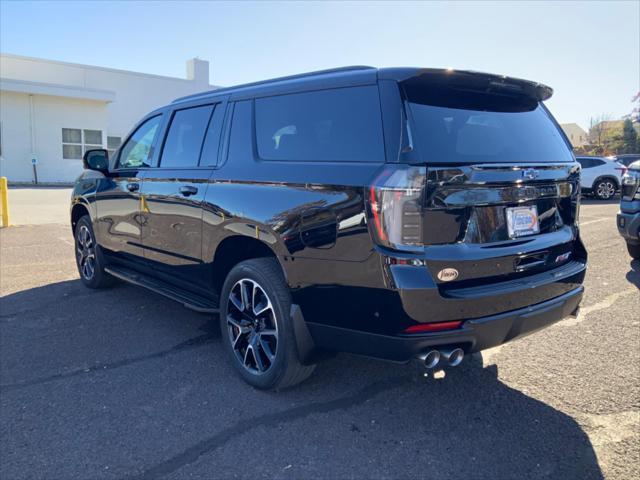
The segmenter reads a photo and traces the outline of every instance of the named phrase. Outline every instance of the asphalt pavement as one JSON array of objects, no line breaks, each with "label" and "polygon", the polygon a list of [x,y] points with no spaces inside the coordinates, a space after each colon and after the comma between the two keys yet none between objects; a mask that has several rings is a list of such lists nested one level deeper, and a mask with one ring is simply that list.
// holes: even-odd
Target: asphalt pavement
[{"label": "asphalt pavement", "polygon": [[582,235],[591,256],[581,316],[466,360],[443,378],[424,378],[414,365],[398,365],[342,354],[319,364],[312,378],[297,387],[274,394],[251,389],[235,374],[224,355],[215,319],[192,312],[147,290],[122,284],[108,290],[92,291],[82,287],[75,270],[71,231],[66,223],[16,226],[0,230],[0,477],[4,479],[97,479],[356,478],[518,479],[523,478],[583,479],[640,479],[640,262],[631,262],[615,227],[617,204],[586,201],[581,210]]}]

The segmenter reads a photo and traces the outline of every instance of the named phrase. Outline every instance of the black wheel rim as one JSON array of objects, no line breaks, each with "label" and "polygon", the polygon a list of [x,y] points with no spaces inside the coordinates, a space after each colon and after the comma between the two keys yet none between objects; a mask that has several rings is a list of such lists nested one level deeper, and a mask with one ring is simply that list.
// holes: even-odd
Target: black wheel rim
[{"label": "black wheel rim", "polygon": [[86,225],[81,225],[76,236],[76,256],[79,270],[84,279],[89,280],[93,279],[95,272],[95,245],[90,231]]},{"label": "black wheel rim", "polygon": [[278,330],[275,312],[271,301],[263,288],[254,280],[244,278],[235,283],[229,294],[226,316],[228,336],[236,358],[245,370],[256,375],[264,374],[274,365],[278,346]]},{"label": "black wheel rim", "polygon": [[612,182],[606,181],[598,184],[597,190],[597,194],[600,198],[607,199],[612,197],[615,193],[615,187]]}]

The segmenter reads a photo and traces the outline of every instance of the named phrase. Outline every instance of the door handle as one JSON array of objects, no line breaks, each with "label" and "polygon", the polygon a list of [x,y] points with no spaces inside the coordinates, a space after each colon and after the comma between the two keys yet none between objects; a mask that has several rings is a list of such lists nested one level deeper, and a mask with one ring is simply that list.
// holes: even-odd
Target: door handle
[{"label": "door handle", "polygon": [[138,191],[140,187],[139,183],[128,183],[127,185],[127,189],[131,192],[135,192]]},{"label": "door handle", "polygon": [[197,193],[198,191],[197,187],[191,186],[180,186],[179,191],[182,195],[187,196],[193,195]]}]

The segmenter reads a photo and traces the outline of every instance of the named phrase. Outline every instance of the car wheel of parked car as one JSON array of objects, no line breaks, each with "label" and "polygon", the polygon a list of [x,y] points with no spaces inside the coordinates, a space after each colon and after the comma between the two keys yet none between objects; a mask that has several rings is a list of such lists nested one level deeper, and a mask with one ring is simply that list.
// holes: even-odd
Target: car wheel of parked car
[{"label": "car wheel of parked car", "polygon": [[104,271],[105,263],[100,248],[96,242],[94,233],[89,216],[85,215],[80,218],[76,224],[74,235],[75,239],[75,254],[77,267],[82,281],[87,287],[96,289],[110,286],[113,282],[114,278]]},{"label": "car wheel of parked car", "polygon": [[636,260],[640,259],[640,244],[635,244],[627,243],[627,249],[631,257]]},{"label": "car wheel of parked car", "polygon": [[282,389],[296,384],[304,380],[313,372],[315,365],[302,365],[299,360],[293,327],[290,316],[291,296],[277,260],[272,258],[258,258],[241,262],[232,269],[225,280],[221,293],[220,322],[223,342],[235,368],[246,382],[259,389]]},{"label": "car wheel of parked car", "polygon": [[611,198],[615,195],[616,191],[616,185],[613,180],[606,178],[604,179],[600,179],[595,182],[593,189],[594,194],[598,199],[603,200],[607,200]]}]

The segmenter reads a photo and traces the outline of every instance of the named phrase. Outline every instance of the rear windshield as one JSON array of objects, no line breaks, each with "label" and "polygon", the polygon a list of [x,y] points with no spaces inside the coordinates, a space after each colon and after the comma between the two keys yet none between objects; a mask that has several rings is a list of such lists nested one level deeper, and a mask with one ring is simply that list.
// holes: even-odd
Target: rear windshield
[{"label": "rear windshield", "polygon": [[405,90],[405,96],[410,110],[412,138],[417,147],[421,161],[433,163],[474,163],[554,162],[573,161],[572,154],[562,135],[546,111],[537,101],[468,92],[455,92],[439,91],[438,95],[415,88]]}]

